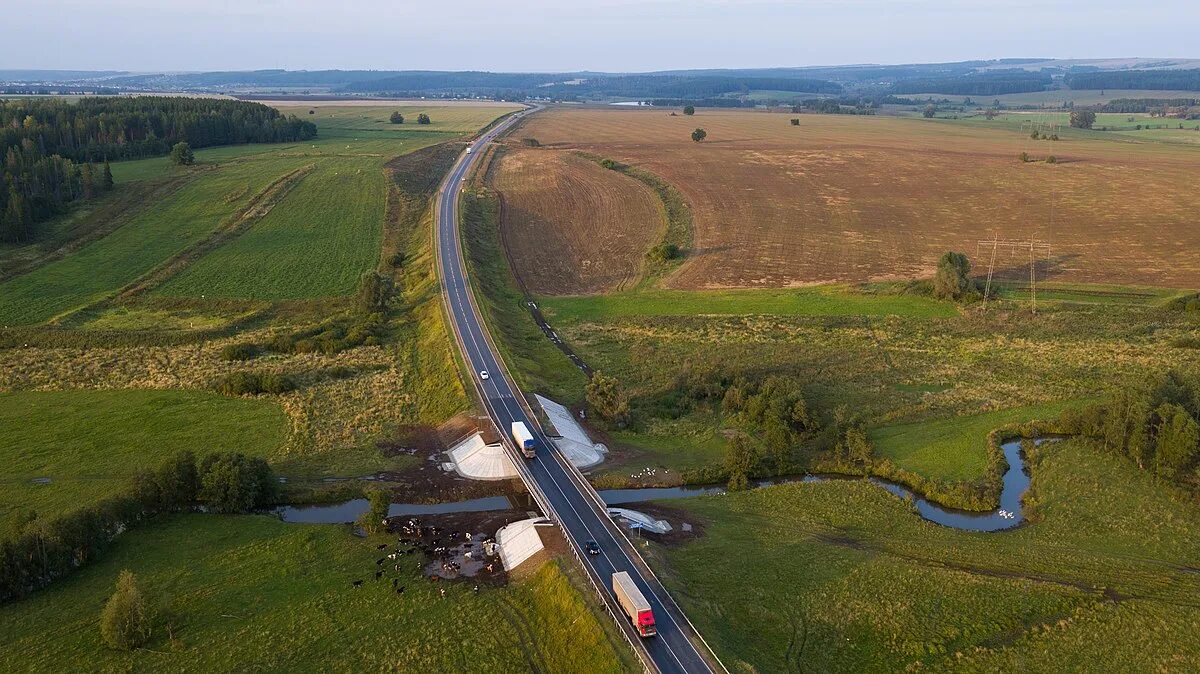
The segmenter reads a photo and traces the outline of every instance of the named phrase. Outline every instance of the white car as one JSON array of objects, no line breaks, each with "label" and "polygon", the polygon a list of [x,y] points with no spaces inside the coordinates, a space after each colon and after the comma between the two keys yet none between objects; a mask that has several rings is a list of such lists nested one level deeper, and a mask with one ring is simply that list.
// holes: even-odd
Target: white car
[{"label": "white car", "polygon": [[489,379],[489,375],[488,371],[484,370],[480,370],[479,375],[480,379],[485,381]]}]

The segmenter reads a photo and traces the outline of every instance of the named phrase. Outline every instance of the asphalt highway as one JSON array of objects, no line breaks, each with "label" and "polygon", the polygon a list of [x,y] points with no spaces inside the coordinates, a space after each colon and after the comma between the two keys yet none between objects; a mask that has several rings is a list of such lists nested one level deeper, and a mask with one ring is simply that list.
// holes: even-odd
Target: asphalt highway
[{"label": "asphalt highway", "polygon": [[[470,152],[462,155],[441,187],[436,214],[437,250],[446,305],[465,360],[474,377],[487,411],[501,433],[507,435],[513,421],[525,421],[538,443],[538,457],[531,460],[520,459],[509,449],[515,461],[525,461],[528,471],[524,477],[530,490],[537,490],[554,512],[546,514],[555,521],[605,592],[611,612],[634,641],[643,645],[653,667],[664,673],[713,671],[698,649],[698,636],[681,616],[662,585],[636,559],[629,543],[616,529],[617,525],[604,513],[590,486],[582,481],[521,405],[518,388],[511,382],[486,334],[465,270],[459,235],[459,194],[470,171],[487,144],[531,111],[516,114],[477,138]],[[650,603],[657,623],[657,636],[638,638],[611,594],[611,576],[617,571],[628,571]],[[602,553],[598,555],[582,554],[582,544],[589,539],[597,542]],[[481,370],[490,373],[487,381],[478,377]]]}]

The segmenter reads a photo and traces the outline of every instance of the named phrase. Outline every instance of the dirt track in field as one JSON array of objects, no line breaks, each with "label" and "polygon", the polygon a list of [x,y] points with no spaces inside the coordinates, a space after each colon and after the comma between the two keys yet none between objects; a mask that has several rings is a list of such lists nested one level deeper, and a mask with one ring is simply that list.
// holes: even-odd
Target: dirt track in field
[{"label": "dirt track in field", "polygon": [[640,276],[645,252],[659,239],[664,223],[661,204],[655,194],[637,181],[568,152],[510,147],[501,154],[490,173],[492,185],[501,193],[503,202],[501,227],[505,244],[520,279],[532,293],[546,295],[590,294],[621,289],[636,283]]},{"label": "dirt track in field", "polygon": [[[1034,141],[1015,131],[941,121],[825,115],[800,115],[801,126],[790,126],[791,113],[701,110],[695,117],[671,116],[664,110],[559,110],[545,111],[528,120],[521,133],[554,150],[581,150],[640,166],[671,182],[682,192],[693,210],[696,246],[688,262],[665,283],[679,288],[785,286],[835,281],[866,281],[929,276],[939,255],[948,250],[965,251],[979,269],[988,255],[975,255],[979,238],[1036,239],[1051,245],[1051,260],[1040,264],[1042,279],[1200,288],[1200,149],[1105,139]],[[1028,274],[1028,257],[999,255],[998,268],[1017,278]],[[1060,164],[1022,163],[1016,158],[1023,151],[1039,158],[1054,153]],[[703,144],[690,141],[689,132],[698,125],[709,133]]]}]

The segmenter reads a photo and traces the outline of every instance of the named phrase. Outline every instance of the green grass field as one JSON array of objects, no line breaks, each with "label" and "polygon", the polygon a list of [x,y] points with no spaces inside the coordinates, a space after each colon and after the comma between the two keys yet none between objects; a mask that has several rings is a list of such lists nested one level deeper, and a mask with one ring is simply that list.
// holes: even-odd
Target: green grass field
[{"label": "green grass field", "polygon": [[704,524],[704,537],[679,547],[651,547],[652,560],[687,612],[732,671],[1017,671],[1073,672],[1118,663],[1124,671],[1181,671],[1200,658],[1200,609],[1194,601],[1200,582],[1194,571],[1200,561],[1200,513],[1193,504],[1172,499],[1143,471],[1081,443],[1065,442],[1037,455],[1033,475],[1040,521],[1005,534],[959,532],[923,521],[902,501],[863,481],[794,484],[729,495],[663,503],[690,513],[683,518]]},{"label": "green grass field", "polygon": [[[0,325],[18,325],[42,322],[64,312],[105,297],[149,271],[172,255],[206,236],[225,218],[234,213],[270,182],[291,170],[290,162],[284,160],[217,168],[188,183],[155,208],[145,210],[107,236],[88,245],[71,255],[0,284]],[[207,171],[202,167],[193,170]]]},{"label": "green grass field", "polygon": [[[277,403],[263,399],[228,398],[209,392],[136,390],[78,390],[70,391],[0,393],[0,459],[6,467],[0,482],[0,531],[4,531],[14,513],[32,511],[47,517],[97,501],[121,488],[126,480],[140,469],[152,469],[180,450],[189,450],[199,455],[219,451],[235,451],[267,457],[284,443],[288,421]],[[50,478],[47,484],[34,483],[37,478]]]},{"label": "green grass field", "polygon": [[913,471],[935,479],[951,481],[967,481],[982,477],[987,465],[987,436],[991,431],[1004,426],[1032,421],[1055,419],[1064,409],[1078,403],[1060,402],[905,424],[895,424],[870,429],[869,436],[879,457],[890,459],[900,468]]},{"label": "green grass field", "polygon": [[[397,596],[388,581],[374,582],[375,540],[358,539],[339,526],[285,524],[269,517],[185,515],[127,533],[105,558],[26,600],[0,607],[0,669],[45,672],[78,671],[244,671],[561,672],[620,672],[626,667],[616,648],[589,607],[596,598],[579,594],[554,561],[528,578],[504,588],[486,587],[474,595],[469,583],[446,584],[447,598],[413,568],[397,572],[407,591]],[[131,569],[150,593],[164,601],[179,616],[174,642],[160,629],[146,647],[128,654],[108,649],[100,640],[98,617],[121,569]],[[352,589],[354,579],[365,579],[364,588]]]},{"label": "green grass field", "polygon": [[572,322],[586,320],[603,321],[628,317],[721,315],[838,316],[846,315],[875,316],[945,317],[955,315],[957,309],[951,304],[916,295],[891,295],[862,293],[842,286],[815,286],[807,288],[780,290],[671,291],[665,290],[649,290],[582,297],[539,298],[539,302],[550,320]]},{"label": "green grass field", "polygon": [[[165,157],[113,164],[114,178],[118,183],[160,179],[187,171],[203,173],[176,192],[137,214],[108,235],[59,260],[0,284],[0,326],[36,324],[106,297],[144,275],[176,253],[204,238],[272,181],[300,167],[314,165],[315,170],[246,233],[189,265],[157,292],[174,296],[285,300],[350,294],[359,275],[378,260],[385,205],[383,165],[393,157],[476,130],[513,107],[430,107],[426,109],[435,122],[428,126],[404,125],[386,124],[391,107],[321,108],[314,117],[320,137],[308,143],[240,145],[196,150],[197,166],[187,170],[171,166]],[[47,226],[52,232],[63,227],[52,222]]]},{"label": "green grass field", "polygon": [[[1064,401],[1098,397],[1153,372],[1200,367],[1200,352],[1173,347],[1176,340],[1195,333],[1195,321],[1186,314],[1163,309],[1163,302],[1175,292],[1076,286],[1061,289],[1061,297],[1042,302],[1035,318],[1017,295],[984,309],[979,304],[947,317],[938,314],[953,307],[914,296],[863,295],[865,313],[853,314],[854,303],[843,304],[841,314],[694,314],[685,297],[675,305],[633,301],[623,306],[613,298],[564,298],[541,303],[558,333],[592,368],[617,378],[628,392],[637,412],[633,432],[620,433],[618,440],[632,449],[629,460],[666,468],[693,467],[700,457],[717,460],[721,452],[696,449],[719,446],[717,419],[703,410],[678,419],[653,417],[654,401],[672,391],[678,376],[690,367],[709,365],[729,375],[757,379],[774,373],[800,380],[811,403],[827,417],[839,406],[876,429],[945,418],[946,432],[984,410],[1031,410],[1036,414]],[[973,428],[966,428],[956,441],[919,436],[910,441],[879,435],[883,455],[930,477],[977,476],[983,467],[985,427],[975,443]],[[921,311],[880,316],[870,313],[894,300],[902,310],[915,306]],[[984,425],[1003,420],[1004,414],[982,418]],[[582,388],[576,388],[570,400],[582,400]],[[703,312],[703,297],[694,300]]]},{"label": "green grass field", "polygon": [[379,253],[386,198],[385,177],[374,162],[340,160],[324,162],[303,178],[286,198],[246,233],[206,255],[158,289],[160,295],[273,300],[286,300],[351,294],[362,272],[375,266]]}]

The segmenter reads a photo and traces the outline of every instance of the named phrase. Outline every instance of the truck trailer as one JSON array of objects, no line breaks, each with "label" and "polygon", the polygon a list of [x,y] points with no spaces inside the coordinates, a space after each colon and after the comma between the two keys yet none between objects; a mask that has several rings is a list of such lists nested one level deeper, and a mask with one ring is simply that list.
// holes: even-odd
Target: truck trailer
[{"label": "truck trailer", "polygon": [[535,458],[536,454],[537,443],[533,436],[524,422],[517,421],[511,424],[511,436],[518,449],[520,449],[524,457],[530,459]]},{"label": "truck trailer", "polygon": [[650,637],[656,634],[655,620],[649,603],[634,582],[628,572],[621,571],[613,574],[612,581],[613,591],[619,604],[641,637]]}]

